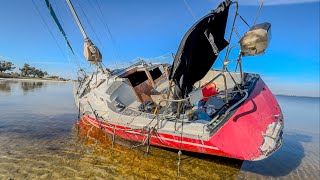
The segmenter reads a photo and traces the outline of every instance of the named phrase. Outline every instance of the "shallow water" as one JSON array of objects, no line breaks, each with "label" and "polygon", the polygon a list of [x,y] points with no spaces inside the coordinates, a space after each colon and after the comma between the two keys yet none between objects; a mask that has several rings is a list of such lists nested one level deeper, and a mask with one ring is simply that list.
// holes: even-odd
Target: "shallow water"
[{"label": "shallow water", "polygon": [[[112,148],[110,141],[103,136],[97,141],[82,131],[77,131],[75,124],[77,120],[77,112],[72,95],[72,83],[64,82],[54,82],[18,80],[0,80],[0,179],[109,179],[177,179],[177,151],[152,147],[149,155],[144,155],[145,147],[130,150],[128,147],[129,143],[125,142],[125,146],[117,145]],[[284,142],[281,148],[270,157],[264,160],[255,162],[242,161],[214,156],[183,152],[181,164],[181,179],[301,179],[320,179],[319,154],[319,98],[311,98],[276,96],[283,111],[285,119],[285,127]],[[88,127],[92,133],[101,133]]]}]

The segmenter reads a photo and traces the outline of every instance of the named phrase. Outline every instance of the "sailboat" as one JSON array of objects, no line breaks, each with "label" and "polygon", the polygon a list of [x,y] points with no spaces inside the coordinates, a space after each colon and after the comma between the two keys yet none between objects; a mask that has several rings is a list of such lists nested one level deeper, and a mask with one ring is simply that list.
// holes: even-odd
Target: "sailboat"
[{"label": "sailboat", "polygon": [[[97,67],[97,71],[91,74],[84,74],[77,82],[74,89],[74,97],[80,113],[79,126],[89,124],[102,130],[111,136],[113,143],[118,137],[147,146],[147,152],[150,151],[150,146],[156,146],[169,148],[185,151],[207,154],[252,161],[260,160],[268,157],[282,145],[284,121],[280,107],[272,93],[259,74],[242,72],[242,57],[263,55],[270,42],[271,23],[255,24],[244,34],[236,45],[232,46],[230,44],[238,17],[238,3],[227,0],[220,3],[218,7],[200,19],[186,32],[174,57],[173,64],[159,63],[149,63],[142,60],[125,68],[111,70],[102,67],[102,54],[87,35],[70,0],[67,0],[69,6],[84,38],[84,56],[89,62]],[[236,12],[233,18],[229,39],[225,41],[225,34],[230,6],[236,6]],[[215,70],[211,68],[219,55],[226,48],[226,54],[221,70]],[[240,46],[240,52],[236,60],[229,60],[229,54],[236,46]],[[228,66],[229,62],[237,62],[237,71],[230,71]]]}]

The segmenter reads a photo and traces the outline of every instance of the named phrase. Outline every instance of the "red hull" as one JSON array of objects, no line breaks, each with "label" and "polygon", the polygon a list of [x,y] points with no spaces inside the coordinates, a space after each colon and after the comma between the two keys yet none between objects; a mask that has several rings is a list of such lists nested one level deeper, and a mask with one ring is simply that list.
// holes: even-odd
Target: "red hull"
[{"label": "red hull", "polygon": [[[229,157],[244,160],[258,160],[267,156],[280,147],[282,137],[276,138],[280,140],[276,144],[273,149],[267,152],[262,151],[261,148],[265,141],[265,135],[270,124],[280,122],[282,131],[283,123],[280,108],[275,98],[269,89],[261,79],[259,79],[254,89],[250,95],[246,100],[220,129],[212,135],[210,139],[206,141],[184,137],[182,137],[182,145],[180,134],[175,135],[156,132],[151,133],[150,141],[151,145],[180,149],[180,144],[182,150],[208,154]],[[128,127],[107,123],[99,121],[92,117],[83,116],[80,122],[81,126],[84,121],[88,122],[98,128],[101,127],[108,133],[112,135],[115,131],[115,136],[134,141],[142,142],[146,139],[148,132],[141,132],[141,130],[132,130]],[[278,134],[282,136],[282,132]]]}]

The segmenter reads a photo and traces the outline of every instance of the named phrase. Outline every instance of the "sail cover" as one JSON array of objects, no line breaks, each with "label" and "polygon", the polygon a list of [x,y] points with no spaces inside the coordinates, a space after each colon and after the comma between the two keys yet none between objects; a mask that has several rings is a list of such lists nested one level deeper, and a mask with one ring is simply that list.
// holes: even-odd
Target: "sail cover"
[{"label": "sail cover", "polygon": [[192,90],[193,84],[203,78],[210,69],[221,51],[229,44],[224,38],[226,25],[228,17],[229,8],[231,4],[231,0],[226,0],[220,4],[217,8],[207,15],[195,23],[187,32],[183,38],[180,44],[175,57],[172,67],[171,66],[170,78],[175,82],[176,86],[174,96],[175,99],[180,98],[185,98]]}]

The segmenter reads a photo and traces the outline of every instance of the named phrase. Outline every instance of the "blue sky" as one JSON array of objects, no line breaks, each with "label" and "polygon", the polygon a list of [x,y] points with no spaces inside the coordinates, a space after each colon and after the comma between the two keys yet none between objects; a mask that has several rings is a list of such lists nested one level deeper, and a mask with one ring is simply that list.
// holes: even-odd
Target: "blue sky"
[{"label": "blue sky", "polygon": [[[214,0],[186,0],[192,12],[191,13],[183,0],[164,0],[158,1],[141,0],[137,1],[127,0],[119,0],[115,1],[107,0],[74,0],[72,1],[89,36],[102,51],[105,65],[112,67],[129,62],[139,57],[168,62],[172,61],[169,57],[171,51],[175,53],[184,34],[196,20],[192,14],[198,19],[216,7],[222,1]],[[319,0],[265,0],[265,4],[257,22],[270,22],[272,26],[272,37],[271,44],[265,55],[247,58],[244,59],[244,71],[259,73],[275,94],[289,94],[311,96],[319,96]],[[1,1],[0,12],[0,40],[0,57],[10,60],[17,66],[21,66],[26,62],[46,70],[50,73],[68,77],[74,77],[77,67],[70,52],[66,47],[66,44],[48,12],[45,5],[44,0],[34,0],[42,15],[56,40],[54,40],[40,16],[31,0]],[[65,0],[50,0],[65,30],[72,45],[80,58],[80,65],[90,70],[82,55],[83,40]],[[240,14],[252,25],[259,5],[258,0],[240,0]],[[241,21],[237,22],[238,31],[242,34],[248,29]],[[213,68],[222,67],[219,59]],[[113,39],[109,35],[105,24],[109,26]],[[102,15],[97,6],[100,5]],[[232,55],[238,54],[237,49]],[[230,14],[234,12],[231,8]],[[223,58],[224,53],[219,57]]]}]

